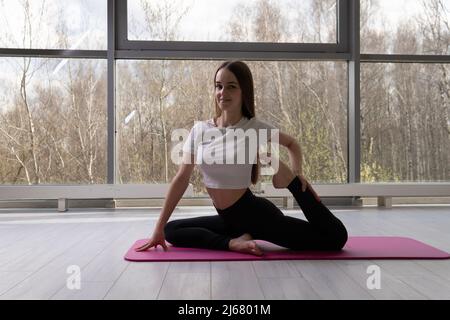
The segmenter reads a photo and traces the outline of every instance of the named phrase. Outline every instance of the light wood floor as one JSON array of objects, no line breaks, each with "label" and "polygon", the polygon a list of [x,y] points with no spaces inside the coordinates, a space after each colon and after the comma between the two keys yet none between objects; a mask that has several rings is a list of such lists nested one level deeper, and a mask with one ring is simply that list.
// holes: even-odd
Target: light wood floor
[{"label": "light wood floor", "polygon": [[[405,299],[450,299],[450,260],[366,260],[322,261],[184,262],[135,263],[125,261],[123,257],[128,248],[138,239],[147,237],[151,232],[160,210],[156,209],[109,209],[99,210],[73,209],[65,213],[58,213],[50,209],[0,209],[0,299],[231,299],[235,300],[250,299]],[[450,206],[396,207],[392,209],[381,209],[374,207],[352,209],[330,208],[347,225],[350,235],[392,235],[412,237],[450,253]],[[202,215],[215,214],[214,207],[178,207],[171,219]],[[379,266],[381,273],[381,289],[368,290],[366,283],[368,277],[367,268],[372,265]],[[69,277],[68,267],[74,265],[80,268],[81,288],[69,290],[67,285]],[[288,215],[304,218],[298,210],[282,210]]]}]

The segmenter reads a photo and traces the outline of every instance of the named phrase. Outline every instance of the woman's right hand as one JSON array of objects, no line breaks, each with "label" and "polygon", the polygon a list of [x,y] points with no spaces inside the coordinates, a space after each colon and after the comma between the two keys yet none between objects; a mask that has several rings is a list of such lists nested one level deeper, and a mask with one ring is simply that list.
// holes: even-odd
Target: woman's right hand
[{"label": "woman's right hand", "polygon": [[139,252],[144,251],[150,248],[155,247],[155,249],[156,249],[158,245],[162,246],[165,252],[166,251],[168,250],[165,240],[165,235],[163,230],[157,230],[155,231],[154,231],[151,237],[147,242],[147,243],[135,249],[135,251]]}]

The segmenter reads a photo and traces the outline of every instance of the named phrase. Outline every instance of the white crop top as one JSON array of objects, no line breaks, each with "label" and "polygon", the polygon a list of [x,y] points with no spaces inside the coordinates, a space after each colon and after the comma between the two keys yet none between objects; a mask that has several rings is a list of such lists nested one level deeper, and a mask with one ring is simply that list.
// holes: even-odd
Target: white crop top
[{"label": "white crop top", "polygon": [[242,117],[240,121],[232,126],[222,128],[216,127],[213,119],[196,122],[192,128],[183,146],[183,151],[194,155],[195,162],[198,166],[202,174],[205,186],[210,188],[237,189],[246,188],[251,185],[251,180],[252,166],[256,163],[258,149],[261,155],[261,148],[266,148],[269,141],[278,143],[278,130],[273,126],[254,117],[250,119]]}]

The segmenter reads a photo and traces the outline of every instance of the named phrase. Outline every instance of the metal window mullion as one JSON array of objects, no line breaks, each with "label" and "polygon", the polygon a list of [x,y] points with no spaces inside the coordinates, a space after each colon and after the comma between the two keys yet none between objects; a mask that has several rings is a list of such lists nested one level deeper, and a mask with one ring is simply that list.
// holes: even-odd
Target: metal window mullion
[{"label": "metal window mullion", "polygon": [[267,43],[245,42],[216,42],[184,41],[142,41],[128,40],[118,49],[141,50],[156,50],[179,51],[219,51],[242,52],[248,51],[253,52],[257,51],[264,52],[337,52],[337,44],[333,43]]},{"label": "metal window mullion", "polygon": [[349,53],[330,53],[290,52],[248,52],[206,51],[175,51],[153,50],[118,50],[116,53],[116,59],[179,59],[186,60],[233,59],[255,60],[260,61],[267,60],[274,61],[278,60],[289,61],[309,60],[307,61],[328,61],[332,60],[339,61],[346,61],[350,60],[351,56]]},{"label": "metal window mullion", "polygon": [[360,170],[361,166],[361,140],[360,107],[360,20],[360,5],[359,0],[351,0],[349,4],[349,32],[350,48],[352,57],[348,64],[348,88],[349,92],[348,107],[348,183],[355,183],[360,182],[361,174]]},{"label": "metal window mullion", "polygon": [[128,24],[127,26],[128,21],[127,10],[128,12],[127,0],[120,0],[115,2],[115,8],[117,12],[115,24],[116,42],[116,50],[122,49],[126,49],[128,41]]},{"label": "metal window mullion", "polygon": [[174,55],[182,53],[179,51],[198,51],[235,52],[235,54],[250,52],[288,52],[292,53],[307,52],[319,52],[328,53],[347,52],[347,40],[346,11],[342,9],[348,4],[348,0],[337,0],[336,3],[338,7],[337,26],[337,43],[268,43],[244,42],[240,43],[236,42],[221,42],[215,41],[211,42],[203,41],[133,41],[128,40],[127,11],[127,0],[116,1],[116,10],[120,13],[117,17],[116,25],[117,37],[117,50],[141,50],[174,51]]},{"label": "metal window mullion", "polygon": [[108,41],[107,50],[107,184],[116,184],[116,137],[115,114],[115,41],[116,37],[115,32],[115,16],[116,12],[115,8],[116,0],[108,0],[107,9],[107,37]]},{"label": "metal window mullion", "polygon": [[336,0],[337,10],[336,16],[337,18],[336,31],[337,29],[337,52],[349,52],[349,16],[348,18],[349,12],[348,8],[349,6],[349,0]]},{"label": "metal window mullion", "polygon": [[0,57],[20,57],[43,58],[58,58],[89,59],[105,59],[107,56],[107,51],[103,50],[76,50],[54,49],[33,49],[11,48],[0,48]]},{"label": "metal window mullion", "polygon": [[429,63],[450,63],[450,55],[417,55],[395,54],[361,54],[361,59],[360,57],[361,62],[374,63],[422,63],[420,64]]}]

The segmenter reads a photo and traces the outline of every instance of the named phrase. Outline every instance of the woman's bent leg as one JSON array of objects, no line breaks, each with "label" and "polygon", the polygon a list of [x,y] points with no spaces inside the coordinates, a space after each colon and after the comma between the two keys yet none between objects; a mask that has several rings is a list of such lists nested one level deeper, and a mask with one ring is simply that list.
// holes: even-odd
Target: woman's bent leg
[{"label": "woman's bent leg", "polygon": [[286,164],[279,160],[279,168],[277,173],[273,176],[272,181],[275,188],[288,188],[293,195],[300,206],[305,216],[312,226],[327,238],[329,238],[336,247],[340,247],[344,246],[347,240],[347,232],[341,221],[335,217],[321,201],[317,199],[308,187],[305,192],[301,192],[301,181],[291,170]]},{"label": "woman's bent leg", "polygon": [[309,223],[318,231],[329,240],[335,249],[341,249],[347,241],[348,237],[347,230],[341,221],[331,213],[331,211],[320,201],[316,200],[313,194],[308,187],[305,192],[302,192],[300,179],[296,176],[287,187],[298,203]]},{"label": "woman's bent leg", "polygon": [[223,250],[229,250],[228,246],[231,239],[236,236],[236,235],[231,232],[223,220],[220,216],[208,216],[204,217],[199,217],[175,220],[168,222],[165,227],[165,232],[166,240],[175,246],[182,247],[188,247],[214,249]]},{"label": "woman's bent leg", "polygon": [[270,201],[264,198],[256,197],[252,205],[253,209],[244,221],[246,230],[256,239],[265,240],[284,247],[295,250],[336,250],[336,245],[334,242],[313,226],[310,222],[300,219],[284,215],[278,207]]}]

